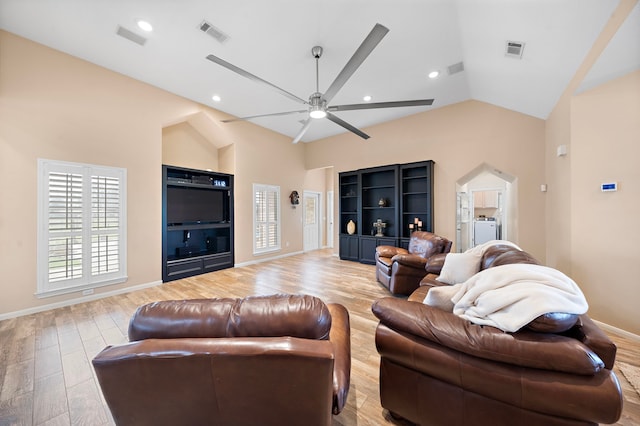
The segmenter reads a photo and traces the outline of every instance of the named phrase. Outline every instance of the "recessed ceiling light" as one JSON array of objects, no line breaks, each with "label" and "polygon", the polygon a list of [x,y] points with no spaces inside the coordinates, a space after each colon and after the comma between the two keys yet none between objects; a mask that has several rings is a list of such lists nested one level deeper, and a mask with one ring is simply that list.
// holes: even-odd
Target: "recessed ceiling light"
[{"label": "recessed ceiling light", "polygon": [[143,20],[137,20],[136,22],[139,28],[147,32],[151,32],[153,29],[152,25],[147,21]]},{"label": "recessed ceiling light", "polygon": [[221,101],[221,97],[218,95],[214,95],[213,94],[212,99],[215,102],[219,102]]},{"label": "recessed ceiling light", "polygon": [[367,95],[363,97],[363,100],[366,102],[368,102],[372,100],[372,96],[368,95]]},{"label": "recessed ceiling light", "polygon": [[428,74],[428,77],[431,79],[433,79],[439,76],[439,71],[435,70],[437,71],[433,71]]}]

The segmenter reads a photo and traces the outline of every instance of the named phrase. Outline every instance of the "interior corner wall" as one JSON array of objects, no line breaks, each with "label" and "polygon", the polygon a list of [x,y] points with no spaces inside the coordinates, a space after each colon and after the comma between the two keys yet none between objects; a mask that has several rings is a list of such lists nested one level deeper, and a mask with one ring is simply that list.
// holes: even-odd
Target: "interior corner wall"
[{"label": "interior corner wall", "polygon": [[188,122],[183,122],[178,124],[166,127],[162,129],[162,163],[175,166],[204,170],[208,169],[219,172],[218,155],[218,149],[208,141],[192,126]]},{"label": "interior corner wall", "polygon": [[[517,178],[518,194],[517,243],[541,261],[545,261],[545,196],[539,189],[544,180],[545,144],[544,121],[533,117],[477,101],[468,101],[413,115],[364,129],[372,137],[366,141],[347,133],[306,144],[305,157],[307,169],[334,166],[334,176],[343,171],[376,166],[427,160],[434,160],[434,231],[455,241],[456,231],[456,181],[483,163],[487,163]],[[334,227],[334,241],[338,241],[338,227]],[[333,187],[337,192],[337,177]],[[338,202],[335,206],[337,218]],[[338,250],[336,243],[333,251]]]},{"label": "interior corner wall", "polygon": [[218,149],[218,163],[219,171],[223,173],[234,174],[235,176],[236,165],[235,146],[234,144],[230,144],[225,146]]},{"label": "interior corner wall", "polygon": [[[640,158],[640,145],[637,140],[640,133],[640,71],[636,71],[625,76],[573,97],[571,105],[571,148],[567,157],[571,158],[571,238],[572,276],[583,290],[590,305],[590,316],[611,325],[640,335],[640,318],[637,305],[640,298],[638,279],[640,275],[640,258],[638,254],[638,242],[640,238],[640,224],[636,216],[640,202],[640,168],[637,163]],[[606,182],[617,182],[619,186],[617,192],[601,192],[600,185]]]},{"label": "interior corner wall", "polygon": [[[234,123],[234,129],[242,132],[242,137],[234,138],[234,153],[236,160],[236,166],[234,184],[235,210],[235,264],[243,264],[257,262],[274,257],[282,256],[303,251],[302,230],[302,208],[291,209],[289,195],[294,188],[300,193],[305,189],[297,186],[305,180],[306,170],[304,166],[304,151],[303,144],[291,144],[291,138],[268,130],[248,122]],[[281,218],[281,250],[263,254],[253,255],[253,183],[280,186]]]},{"label": "interior corner wall", "polygon": [[[547,192],[543,194],[547,199],[545,215],[546,219],[546,257],[547,265],[560,270],[570,276],[572,272],[571,245],[571,171],[572,157],[570,118],[570,98],[568,97],[560,100],[546,121],[545,126],[545,178],[544,182],[547,186]],[[566,146],[569,153],[569,156],[557,156],[557,148],[562,145]]]}]

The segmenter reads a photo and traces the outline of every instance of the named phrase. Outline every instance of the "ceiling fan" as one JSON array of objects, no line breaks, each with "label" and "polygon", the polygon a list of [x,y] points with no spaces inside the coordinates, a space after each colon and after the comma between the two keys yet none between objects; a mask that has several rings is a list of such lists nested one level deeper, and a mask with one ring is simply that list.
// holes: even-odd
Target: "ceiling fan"
[{"label": "ceiling fan", "polygon": [[370,138],[367,134],[333,114],[336,111],[361,110],[367,109],[432,105],[434,99],[426,99],[342,105],[328,105],[333,98],[389,31],[386,27],[377,23],[327,90],[323,94],[319,90],[318,63],[323,51],[322,47],[318,46],[313,47],[311,52],[316,60],[316,91],[309,96],[307,101],[236,66],[212,54],[208,55],[207,59],[253,81],[270,87],[285,96],[299,103],[307,105],[307,109],[302,110],[256,115],[226,120],[222,122],[230,122],[251,119],[261,117],[287,115],[308,112],[309,116],[305,121],[302,128],[294,138],[293,143],[299,142],[311,124],[312,119],[326,118],[340,126],[365,139]]}]

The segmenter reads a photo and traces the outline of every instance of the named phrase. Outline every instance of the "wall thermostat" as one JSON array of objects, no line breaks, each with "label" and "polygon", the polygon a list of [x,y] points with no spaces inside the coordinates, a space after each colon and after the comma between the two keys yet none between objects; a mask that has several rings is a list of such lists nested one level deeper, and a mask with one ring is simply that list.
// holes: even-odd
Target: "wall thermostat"
[{"label": "wall thermostat", "polygon": [[601,191],[604,192],[617,191],[617,182],[611,182],[609,183],[602,183],[601,186]]}]

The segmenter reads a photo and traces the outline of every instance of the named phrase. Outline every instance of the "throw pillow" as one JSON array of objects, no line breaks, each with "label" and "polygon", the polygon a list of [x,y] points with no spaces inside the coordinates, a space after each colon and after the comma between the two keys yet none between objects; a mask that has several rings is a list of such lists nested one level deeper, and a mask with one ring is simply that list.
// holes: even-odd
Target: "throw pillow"
[{"label": "throw pillow", "polygon": [[437,281],[451,285],[465,282],[468,279],[479,271],[481,259],[481,255],[467,252],[465,253],[451,253],[447,254],[440,274],[436,279]]}]

